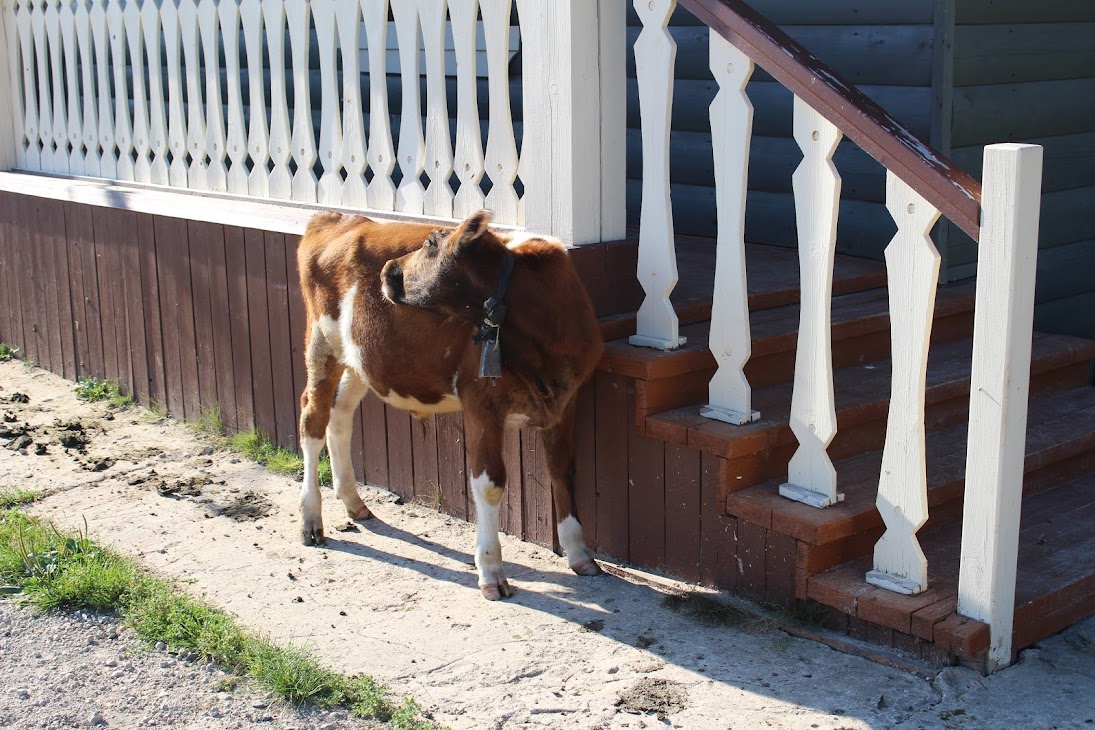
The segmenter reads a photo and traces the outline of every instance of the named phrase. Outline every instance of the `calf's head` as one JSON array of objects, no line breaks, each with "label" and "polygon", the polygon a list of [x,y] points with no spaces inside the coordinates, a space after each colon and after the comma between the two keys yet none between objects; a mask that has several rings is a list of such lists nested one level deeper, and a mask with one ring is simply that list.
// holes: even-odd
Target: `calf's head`
[{"label": "calf's head", "polygon": [[381,273],[383,295],[391,301],[442,315],[474,320],[482,310],[483,302],[494,292],[506,250],[505,244],[487,228],[492,216],[489,211],[481,210],[468,218],[455,229],[434,231],[415,251],[386,263]]}]

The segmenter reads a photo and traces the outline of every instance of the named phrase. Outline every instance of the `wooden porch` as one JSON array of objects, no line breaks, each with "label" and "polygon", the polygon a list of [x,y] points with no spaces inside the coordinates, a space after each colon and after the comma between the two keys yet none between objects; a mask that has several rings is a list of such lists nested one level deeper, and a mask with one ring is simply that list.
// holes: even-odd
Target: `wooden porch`
[{"label": "wooden porch", "polygon": [[[602,319],[609,342],[591,394],[587,395],[581,440],[595,442],[595,457],[582,465],[583,487],[596,493],[583,515],[600,550],[634,564],[776,604],[810,601],[828,607],[825,626],[933,661],[980,661],[988,648],[988,626],[956,613],[971,360],[974,296],[972,281],[940,288],[927,371],[926,409],[929,522],[918,532],[929,566],[929,590],[911,597],[872,586],[863,580],[884,526],[876,504],[891,384],[889,316],[884,267],[875,261],[837,256],[833,284],[832,339],[838,432],[829,449],[845,501],[823,510],[783,498],[777,491],[797,442],[788,425],[799,318],[797,252],[763,245],[747,246],[752,357],[746,367],[760,421],[739,427],[701,417],[716,364],[708,346],[713,241],[679,236],[677,246],[680,281],[673,297],[688,344],[670,353],[633,347],[626,340],[635,319],[625,312]],[[1020,650],[1095,611],[1095,401],[1089,377],[1095,342],[1066,336],[1034,334],[1013,651]],[[627,494],[612,489],[615,484],[628,484]]]}]

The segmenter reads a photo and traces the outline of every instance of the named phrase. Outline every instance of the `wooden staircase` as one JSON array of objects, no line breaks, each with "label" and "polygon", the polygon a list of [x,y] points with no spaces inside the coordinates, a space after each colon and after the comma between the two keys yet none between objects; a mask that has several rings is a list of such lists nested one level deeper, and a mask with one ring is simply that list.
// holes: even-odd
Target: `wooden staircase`
[{"label": "wooden staircase", "polygon": [[[799,314],[796,289],[786,279],[797,276],[797,263],[780,258],[790,252],[759,246],[748,247],[752,356],[746,368],[760,420],[741,427],[701,417],[715,363],[710,353],[702,281],[710,279],[695,241],[681,252],[682,322],[687,345],[669,353],[633,347],[626,342],[626,315],[604,319],[606,332],[620,337],[608,342],[598,378],[620,377],[628,380],[630,447],[641,451],[630,458],[630,561],[769,602],[810,601],[827,607],[826,626],[937,661],[978,661],[988,648],[988,626],[956,614],[957,586],[971,364],[974,287],[971,281],[939,287],[927,376],[926,409],[929,520],[918,534],[929,564],[930,588],[917,596],[905,596],[869,585],[863,580],[884,525],[875,507],[891,385],[889,320],[884,268],[875,262],[837,257],[832,308],[832,343],[838,432],[828,451],[835,464],[845,502],[822,510],[783,498],[777,492],[797,443],[788,425]],[[1064,336],[1035,333],[1033,345],[1014,647],[1015,652],[1095,611],[1095,386],[1088,385],[1095,342]],[[694,479],[678,472],[696,451],[702,456],[699,564],[675,558],[674,539],[691,540],[672,524],[683,505],[674,503],[675,483]],[[642,484],[658,484],[643,472],[657,471],[657,459],[641,457],[661,447],[664,458],[665,547],[661,564],[651,564],[658,551],[646,555],[633,533],[643,529]],[[598,470],[598,490],[606,490]]]}]

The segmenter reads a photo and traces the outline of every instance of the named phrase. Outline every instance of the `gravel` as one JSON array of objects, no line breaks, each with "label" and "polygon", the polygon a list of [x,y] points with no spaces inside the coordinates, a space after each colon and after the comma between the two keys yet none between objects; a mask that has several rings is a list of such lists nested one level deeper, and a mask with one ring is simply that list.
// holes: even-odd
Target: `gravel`
[{"label": "gravel", "polygon": [[327,711],[307,706],[298,709],[221,667],[188,657],[169,654],[162,643],[150,649],[113,616],[80,611],[41,613],[6,600],[0,603],[0,728],[35,729],[106,728],[110,730],[148,728],[222,729],[343,730],[377,727],[375,723],[352,719],[343,710]]}]

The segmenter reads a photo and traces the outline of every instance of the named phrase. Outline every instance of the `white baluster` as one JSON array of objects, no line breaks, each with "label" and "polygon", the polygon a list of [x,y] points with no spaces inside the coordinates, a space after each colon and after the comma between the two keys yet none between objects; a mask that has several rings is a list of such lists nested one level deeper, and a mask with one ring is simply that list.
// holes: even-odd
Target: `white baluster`
[{"label": "white baluster", "polygon": [[453,213],[453,193],[449,182],[453,172],[453,156],[446,96],[444,56],[446,15],[446,0],[419,0],[421,26],[425,52],[427,92],[426,149],[426,173],[431,179],[424,198],[424,212],[429,215],[451,219]]},{"label": "white baluster", "polygon": [[511,8],[512,0],[480,0],[488,67],[489,119],[486,152],[486,173],[492,183],[484,204],[494,212],[496,222],[516,226],[519,221],[519,200],[514,188],[518,167],[518,157],[510,106],[509,45]]},{"label": "white baluster", "polygon": [[21,42],[19,32],[20,19],[24,11],[23,3],[19,0],[15,0],[1,7],[6,15],[4,21],[7,62],[11,78],[3,82],[10,91],[12,101],[11,114],[13,127],[11,132],[14,146],[14,163],[16,167],[27,168],[27,155],[28,141],[26,136],[25,89],[20,90],[19,78],[23,67]]},{"label": "white baluster", "polygon": [[94,70],[95,66],[94,49],[90,36],[90,13],[87,0],[76,0],[75,26],[80,58],[82,102],[82,141],[84,152],[84,174],[95,177],[100,175],[100,159],[96,113],[96,95],[94,79]]},{"label": "white baluster", "polygon": [[457,125],[455,162],[454,166],[460,183],[454,202],[453,213],[458,218],[463,218],[484,207],[485,199],[480,184],[484,171],[484,159],[477,93],[476,47],[478,0],[450,0],[450,15],[457,65]]},{"label": "white baluster", "polygon": [[59,173],[70,173],[70,168],[67,136],[68,128],[66,109],[66,98],[61,59],[62,51],[60,32],[60,17],[59,8],[60,0],[47,0],[45,15],[46,34],[48,39],[51,74],[51,82],[52,111],[51,118],[52,144],[54,151],[53,170]]},{"label": "white baluster", "polygon": [[[169,182],[167,125],[165,111],[166,107],[162,81],[161,40],[161,14],[156,0],[144,0],[141,10],[142,28],[145,42],[148,73],[149,97],[149,143],[152,154],[150,169],[150,181],[154,184],[166,186]],[[172,0],[159,0],[169,4]]]},{"label": "white baluster", "polygon": [[220,61],[219,46],[220,30],[218,22],[218,5],[223,5],[227,12],[236,12],[235,0],[230,0],[220,3],[216,0],[200,0],[197,11],[205,62],[205,115],[206,135],[204,149],[209,160],[206,172],[206,186],[209,191],[227,191],[227,168],[225,162],[226,152],[224,108],[220,84]]},{"label": "white baluster", "polygon": [[837,430],[833,383],[831,348],[831,294],[841,179],[831,159],[842,137],[837,128],[796,97],[794,105],[794,136],[804,154],[803,161],[793,174],[801,284],[800,320],[790,424],[800,444],[789,464],[788,482],[780,487],[780,495],[821,508],[844,500],[836,488],[836,471],[826,451]]},{"label": "white baluster", "polygon": [[[263,17],[270,61],[271,97],[269,152],[274,165],[269,175],[268,195],[275,198],[289,199],[293,197],[292,179],[288,165],[291,154],[290,126],[286,94],[284,46],[285,9],[284,0],[262,0]],[[250,38],[248,40],[249,80],[254,77],[250,74],[253,68],[261,75],[261,55],[256,65],[252,63]],[[256,98],[252,92],[252,112],[255,107]],[[265,99],[259,98],[258,103],[265,107]],[[255,52],[261,54],[260,46]]]},{"label": "white baluster", "polygon": [[34,3],[31,15],[31,27],[33,32],[35,56],[36,60],[38,136],[41,147],[40,160],[40,169],[47,172],[57,172],[56,164],[51,105],[51,85],[47,57],[48,50],[45,31],[45,13],[42,0],[38,0]]},{"label": "white baluster", "polygon": [[[321,112],[319,158],[323,171],[318,184],[317,193],[318,202],[329,205],[341,205],[343,181],[340,173],[342,166],[342,149],[343,141],[340,116],[338,87],[336,75],[335,0],[312,0],[312,11],[316,28],[321,76]],[[354,8],[356,15],[356,3],[342,3]]]},{"label": "white baluster", "polygon": [[64,52],[67,94],[67,142],[69,149],[69,170],[71,174],[80,175],[85,174],[82,132],[81,102],[77,61],[78,48],[76,38],[75,5],[69,0],[61,3],[59,20]]},{"label": "white baluster", "polygon": [[124,14],[124,21],[132,71],[133,120],[132,137],[135,154],[133,177],[136,182],[151,183],[150,145],[150,127],[147,92],[145,80],[146,60],[144,50],[144,32],[142,26],[141,8],[137,2],[132,0],[126,3]]},{"label": "white baluster", "polygon": [[892,172],[887,172],[887,207],[899,228],[885,252],[887,266],[892,356],[891,394],[879,486],[876,505],[888,529],[874,548],[874,569],[865,576],[868,583],[906,594],[920,593],[927,588],[927,563],[915,534],[928,518],[926,467],[925,416],[926,369],[941,256],[929,236],[940,213]]},{"label": "white baluster", "polygon": [[188,174],[187,155],[188,151],[186,121],[184,115],[180,46],[181,42],[179,12],[174,0],[161,0],[161,18],[168,75],[168,144],[172,157],[169,169],[169,184],[176,187],[186,188],[188,183]]},{"label": "white baluster", "polygon": [[317,156],[314,131],[311,114],[311,101],[309,71],[309,48],[310,32],[308,0],[286,0],[285,6],[291,41],[292,61],[292,73],[294,84],[294,110],[292,132],[292,150],[296,168],[292,183],[292,199],[303,202],[315,202],[317,182],[314,171]]},{"label": "white baluster", "polygon": [[991,632],[987,666],[990,672],[1011,664],[1018,542],[1022,496],[1036,266],[1038,247],[1043,149],[1036,145],[1002,144],[986,147],[984,156],[981,227],[979,239],[969,424],[957,612],[988,624]]},{"label": "white baluster", "polygon": [[368,162],[373,174],[367,189],[369,207],[378,210],[396,210],[396,190],[391,178],[395,163],[395,157],[391,131],[386,82],[386,44],[388,9],[388,0],[361,0],[368,50],[370,102],[370,130],[368,142]]},{"label": "white baluster", "polygon": [[[550,0],[517,0],[520,29],[522,62],[522,139],[517,172],[523,184],[523,194],[520,199],[517,224],[535,231],[551,232],[554,209],[552,192],[553,176],[553,135],[550,97],[553,58],[550,51],[549,35],[558,31],[553,25]],[[490,137],[495,132],[492,124]],[[493,92],[490,104],[493,109]]]},{"label": "white baluster", "polygon": [[[253,196],[264,198],[270,197],[270,171],[267,166],[270,161],[269,131],[266,107],[263,56],[262,52],[264,39],[263,26],[266,9],[260,0],[241,0],[240,13],[245,37],[249,96],[249,108],[248,150],[251,161],[247,192]],[[280,6],[280,0],[269,0],[274,3]],[[284,91],[282,91],[282,108],[284,108]],[[277,76],[283,76],[283,68]],[[272,8],[271,13],[280,12]]]},{"label": "white baluster", "polygon": [[128,67],[126,56],[125,26],[123,17],[122,0],[110,0],[107,9],[107,23],[110,40],[114,85],[114,143],[117,149],[117,179],[130,181],[134,179],[133,146],[130,98],[127,81]]},{"label": "white baluster", "polygon": [[706,417],[740,425],[756,420],[760,415],[751,409],[751,389],[743,369],[751,354],[751,343],[744,239],[749,157],[753,116],[753,107],[746,93],[746,86],[753,71],[753,61],[714,31],[710,31],[710,67],[720,89],[710,108],[716,191],[716,209],[718,229],[714,291],[710,332],[710,349],[718,364],[718,370],[709,385],[709,405],[700,411]]},{"label": "white baluster", "polygon": [[345,171],[345,178],[342,189],[342,204],[359,209],[368,207],[367,189],[364,175],[367,157],[361,94],[361,80],[359,55],[361,20],[360,7],[357,0],[335,3],[335,12],[343,67],[342,122],[341,164]]},{"label": "white baluster", "polygon": [[247,166],[248,146],[246,125],[243,112],[239,39],[240,31],[240,7],[234,2],[222,2],[218,8],[221,36],[225,58],[228,110],[226,151],[231,163],[226,179],[227,191],[238,194],[246,194],[248,190],[248,170]]},{"label": "white baluster", "polygon": [[93,0],[90,16],[93,43],[95,51],[96,95],[98,104],[97,117],[97,129],[100,152],[99,176],[116,180],[118,168],[115,152],[116,144],[114,130],[114,112],[110,88],[109,37],[107,31],[107,19],[103,0]]},{"label": "white baluster", "polygon": [[179,0],[178,15],[180,35],[185,66],[185,76],[187,84],[187,105],[186,145],[190,160],[187,172],[187,186],[192,189],[201,190],[208,190],[205,141],[206,137],[206,127],[201,85],[200,56],[198,50],[198,29],[197,6],[195,0]]},{"label": "white baluster", "polygon": [[[397,193],[396,207],[399,211],[410,214],[423,214],[424,190],[420,179],[424,169],[425,145],[422,131],[419,80],[419,0],[398,0],[391,7],[397,30],[402,84],[402,103],[398,149],[399,165],[402,177]],[[370,67],[370,82],[377,76]]]},{"label": "white baluster", "polygon": [[678,320],[669,297],[678,280],[670,189],[669,146],[676,44],[666,27],[676,5],[676,0],[635,0],[635,8],[644,26],[634,46],[642,128],[643,173],[639,239],[638,279],[646,295],[637,315],[637,334],[629,339],[630,344],[666,350],[675,349],[686,342],[679,334]]}]

